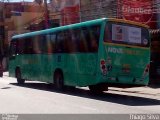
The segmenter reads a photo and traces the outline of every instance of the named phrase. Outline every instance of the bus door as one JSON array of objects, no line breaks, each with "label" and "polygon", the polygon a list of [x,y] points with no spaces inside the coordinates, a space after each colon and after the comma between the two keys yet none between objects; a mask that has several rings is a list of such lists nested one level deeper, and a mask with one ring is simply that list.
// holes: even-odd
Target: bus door
[{"label": "bus door", "polygon": [[20,68],[21,72],[22,78],[30,80],[41,80],[41,64],[40,66],[41,61],[40,56],[40,52],[38,42],[39,39],[38,39],[36,35],[35,38],[30,37],[22,38],[17,41],[17,53],[16,57],[17,61],[16,66]]}]

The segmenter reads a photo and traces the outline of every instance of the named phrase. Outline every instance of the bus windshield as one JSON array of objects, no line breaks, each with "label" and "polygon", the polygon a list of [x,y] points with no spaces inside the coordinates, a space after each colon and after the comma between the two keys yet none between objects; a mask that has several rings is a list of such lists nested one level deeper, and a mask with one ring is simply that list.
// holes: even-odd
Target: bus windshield
[{"label": "bus windshield", "polygon": [[149,47],[150,42],[149,39],[149,33],[147,29],[147,28],[134,25],[125,23],[115,22],[108,22],[107,26],[106,24],[105,32],[105,36],[104,41],[107,42],[120,44],[124,44],[138,46],[145,47]]}]

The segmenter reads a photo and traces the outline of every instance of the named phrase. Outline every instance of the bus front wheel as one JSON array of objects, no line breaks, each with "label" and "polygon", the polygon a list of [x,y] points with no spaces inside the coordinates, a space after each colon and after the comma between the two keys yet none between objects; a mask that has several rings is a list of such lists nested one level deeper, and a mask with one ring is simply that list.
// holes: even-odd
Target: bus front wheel
[{"label": "bus front wheel", "polygon": [[0,77],[3,77],[3,71],[0,71]]},{"label": "bus front wheel", "polygon": [[20,84],[24,84],[25,80],[21,78],[21,73],[20,69],[17,69],[16,72],[17,83]]},{"label": "bus front wheel", "polygon": [[54,84],[56,89],[59,90],[63,90],[64,86],[64,82],[63,79],[64,81],[63,77],[63,73],[60,71],[56,71],[54,75]]}]

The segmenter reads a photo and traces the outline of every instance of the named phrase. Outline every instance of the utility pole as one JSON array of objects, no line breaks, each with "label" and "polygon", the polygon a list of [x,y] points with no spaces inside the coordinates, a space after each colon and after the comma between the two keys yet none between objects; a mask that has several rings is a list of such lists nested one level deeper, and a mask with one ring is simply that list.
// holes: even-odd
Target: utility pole
[{"label": "utility pole", "polygon": [[5,26],[4,13],[4,5],[5,7],[4,2],[3,0],[1,3],[0,1],[0,77],[4,76],[3,75],[3,66],[2,62],[4,57],[4,39],[5,41],[4,35],[5,29],[4,31]]},{"label": "utility pole", "polygon": [[45,9],[44,13],[45,27],[45,28],[49,28],[50,27],[49,20],[49,12],[47,4],[47,0],[44,0],[44,11]]},{"label": "utility pole", "polygon": [[44,14],[43,15],[45,24],[45,28],[49,28],[50,27],[49,20],[49,12],[47,2],[47,0],[42,0],[44,1],[40,0],[36,0],[34,1],[40,5],[42,5],[42,1],[44,5]]}]

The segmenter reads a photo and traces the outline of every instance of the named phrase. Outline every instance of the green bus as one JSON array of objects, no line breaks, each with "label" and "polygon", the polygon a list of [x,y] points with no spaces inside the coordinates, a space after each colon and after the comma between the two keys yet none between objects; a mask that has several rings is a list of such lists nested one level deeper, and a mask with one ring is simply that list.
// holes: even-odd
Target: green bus
[{"label": "green bus", "polygon": [[128,85],[130,86],[143,85],[147,85],[149,81],[150,53],[150,38],[148,28],[147,26],[137,23],[120,19],[102,18],[99,19],[63,26],[39,31],[31,32],[13,36],[10,45],[9,75],[12,77],[16,77],[19,84],[23,84],[27,80],[34,80],[41,81],[49,83],[53,83],[57,89],[63,89],[65,85],[74,87],[77,86],[82,87],[89,86],[89,89],[93,91],[103,91],[108,89],[108,86]]}]

